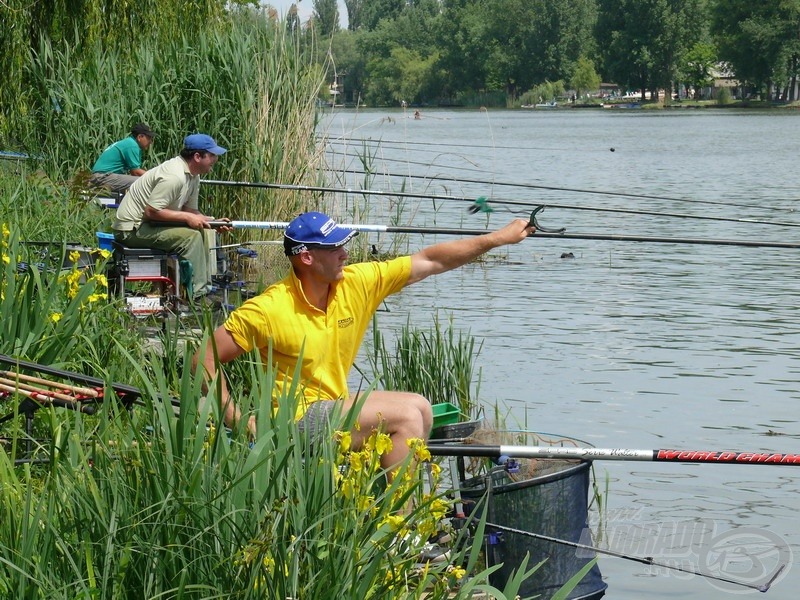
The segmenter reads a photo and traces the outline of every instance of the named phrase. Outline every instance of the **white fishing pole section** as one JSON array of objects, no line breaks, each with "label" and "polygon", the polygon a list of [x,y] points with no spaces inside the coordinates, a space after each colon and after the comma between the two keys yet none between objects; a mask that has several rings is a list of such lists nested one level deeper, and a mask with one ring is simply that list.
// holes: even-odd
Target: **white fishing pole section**
[{"label": "white fishing pole section", "polygon": [[[236,229],[286,230],[290,222],[256,221],[242,221],[234,220],[232,221],[213,221],[209,224],[213,227],[227,226]],[[393,228],[383,225],[361,224],[347,224],[341,223],[339,227],[355,230],[362,232],[383,232],[396,231],[397,228]],[[415,231],[420,228],[409,228]],[[490,233],[487,230],[479,233]]]}]

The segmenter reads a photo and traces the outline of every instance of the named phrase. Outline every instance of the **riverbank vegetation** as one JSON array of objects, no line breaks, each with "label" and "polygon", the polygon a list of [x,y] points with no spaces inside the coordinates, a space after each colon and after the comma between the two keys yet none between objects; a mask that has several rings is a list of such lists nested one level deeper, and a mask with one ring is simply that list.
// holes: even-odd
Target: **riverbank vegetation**
[{"label": "riverbank vegetation", "polygon": [[553,98],[534,94],[533,102],[521,100],[522,95],[548,82],[558,82],[580,98],[583,92],[600,90],[591,83],[597,79],[614,84],[610,89],[636,92],[644,102],[644,92],[664,90],[667,103],[673,93],[696,100],[713,95],[715,86],[731,86],[741,99],[796,101],[800,32],[800,3],[796,0],[777,2],[753,2],[745,0],[509,0],[346,2],[347,15],[337,15],[337,0],[313,0],[315,11],[309,26],[319,38],[330,39],[330,51],[320,43],[321,55],[328,59],[328,80],[335,85],[335,101],[348,104],[385,105],[413,104],[434,105],[517,106],[521,104],[549,101]]},{"label": "riverbank vegetation", "polygon": [[[296,430],[291,389],[274,414],[263,398],[272,395],[275,373],[257,367],[257,355],[231,365],[234,395],[256,415],[259,435],[252,441],[246,431],[223,429],[214,386],[202,401],[201,380],[189,370],[187,356],[204,343],[212,324],[206,311],[190,330],[175,323],[147,333],[127,312],[123,301],[109,294],[105,266],[110,256],[96,248],[95,232],[107,227],[109,214],[85,197],[85,172],[105,145],[126,135],[134,122],[146,120],[157,133],[147,166],[176,154],[186,133],[204,130],[230,150],[214,169],[219,180],[321,183],[323,171],[314,138],[316,103],[328,63],[312,60],[316,50],[292,19],[281,22],[246,3],[165,1],[110,5],[90,0],[77,8],[69,4],[9,2],[2,6],[0,148],[26,154],[26,160],[4,160],[0,167],[0,309],[0,353],[103,380],[95,413],[76,410],[78,404],[36,407],[33,430],[26,430],[23,394],[14,387],[0,405],[0,489],[0,596],[28,599],[49,598],[471,598],[477,591],[494,598],[515,598],[521,582],[535,571],[523,561],[501,590],[490,584],[479,545],[456,543],[450,563],[419,565],[419,553],[450,507],[439,488],[435,464],[424,482],[416,465],[431,458],[420,441],[411,441],[413,461],[401,466],[390,484],[378,465],[389,439],[377,432],[363,451],[353,452],[346,432],[353,426],[353,415],[343,415],[327,442],[312,445]],[[233,188],[216,188],[212,195],[204,185],[204,210],[245,220],[282,219],[308,208],[325,208],[321,195],[273,191],[255,197]],[[409,341],[435,344],[427,360],[445,359],[457,365],[462,408],[470,410],[475,342],[437,327],[431,338],[408,331]],[[139,388],[135,404],[124,403],[116,383]]]},{"label": "riverbank vegetation", "polygon": [[[450,507],[440,491],[436,464],[424,483],[415,462],[431,459],[421,442],[413,442],[414,462],[403,465],[388,485],[378,460],[388,449],[388,436],[376,433],[363,451],[350,451],[348,430],[353,426],[353,415],[344,415],[329,442],[311,446],[294,425],[294,395],[290,389],[274,414],[261,398],[270,397],[276,373],[258,368],[259,356],[235,362],[232,393],[256,415],[259,434],[252,444],[246,431],[222,429],[219,404],[213,387],[202,401],[201,380],[189,371],[187,355],[202,344],[211,324],[191,332],[170,325],[162,330],[155,346],[125,311],[121,300],[108,299],[104,266],[108,253],[56,242],[40,245],[22,241],[32,234],[87,237],[96,216],[90,204],[79,210],[57,194],[42,195],[53,186],[22,169],[18,173],[0,175],[3,204],[0,286],[0,353],[92,376],[106,381],[96,415],[46,406],[36,411],[33,431],[26,431],[20,395],[0,400],[0,415],[12,416],[0,425],[0,596],[19,598],[376,598],[469,598],[480,592],[482,597],[515,598],[521,582],[534,573],[524,562],[502,590],[490,585],[479,545],[456,544],[450,562],[420,567],[417,556]],[[472,344],[436,326],[436,344],[455,346],[443,354],[469,363]],[[116,383],[136,386],[142,393],[133,406],[116,400]],[[471,384],[471,365],[462,365],[463,386]],[[441,366],[416,363],[427,370]],[[443,348],[429,350],[441,358]]]}]

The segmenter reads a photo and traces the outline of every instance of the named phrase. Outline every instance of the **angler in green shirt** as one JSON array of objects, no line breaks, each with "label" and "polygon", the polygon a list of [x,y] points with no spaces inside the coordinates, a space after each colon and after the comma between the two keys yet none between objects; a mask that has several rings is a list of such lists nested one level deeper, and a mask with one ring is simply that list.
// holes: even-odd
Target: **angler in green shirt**
[{"label": "angler in green shirt", "polygon": [[114,192],[124,193],[137,178],[147,171],[141,167],[142,161],[142,150],[146,150],[151,146],[154,134],[147,124],[140,123],[134,125],[129,136],[108,146],[93,165],[90,183],[95,186],[106,188]]}]

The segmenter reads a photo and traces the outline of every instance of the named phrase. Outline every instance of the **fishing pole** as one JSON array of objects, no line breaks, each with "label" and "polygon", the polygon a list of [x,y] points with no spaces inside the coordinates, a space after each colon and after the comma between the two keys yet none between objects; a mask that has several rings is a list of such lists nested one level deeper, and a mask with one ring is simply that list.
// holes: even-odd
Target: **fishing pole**
[{"label": "fishing pole", "polygon": [[[537,231],[528,236],[534,238],[587,240],[634,242],[703,245],[711,245],[795,249],[800,249],[800,242],[782,242],[757,240],[713,239],[624,235],[592,233],[573,234],[567,233],[549,233]],[[464,236],[489,234],[492,230],[426,227],[377,225],[373,224],[341,224],[342,227],[362,232],[385,233],[402,233],[428,235],[455,235]],[[229,227],[233,229],[249,229],[282,230],[288,228],[289,222],[259,221],[226,221],[218,220],[209,222],[210,227]],[[149,222],[155,225],[175,225],[170,222]]]},{"label": "fishing pole", "polygon": [[449,444],[431,444],[427,447],[432,455],[499,458],[504,457],[517,458],[558,459],[592,461],[597,460],[721,464],[793,466],[800,466],[800,453],[753,452],[715,450],[638,449],[616,448],[498,445]]},{"label": "fishing pole", "polygon": [[[454,183],[460,183],[479,184],[489,186],[502,186],[565,192],[592,194],[615,197],[621,197],[689,203],[704,205],[711,205],[753,209],[753,205],[733,202],[706,200],[701,200],[646,194],[642,194],[573,188],[509,182],[504,182],[436,176],[424,175],[401,174],[388,172],[381,172],[382,176],[413,179],[438,180]],[[374,175],[374,172],[368,172],[351,169],[326,169],[336,173],[348,173],[360,175]],[[794,212],[794,209],[787,208],[759,206],[758,209],[763,210],[786,212]]]},{"label": "fishing pole", "polygon": [[477,149],[504,150],[523,150],[527,151],[532,150],[549,152],[554,151],[575,152],[569,148],[524,146],[504,146],[472,144],[464,144],[444,142],[428,142],[393,140],[388,139],[358,138],[339,136],[334,137],[328,136],[317,136],[318,140],[323,142],[345,144],[349,142],[364,143],[375,143],[383,147],[405,148],[409,146],[414,146],[445,147],[449,149],[456,148],[463,148],[471,150]]},{"label": "fishing pole", "polygon": [[[126,404],[144,405],[143,393],[139,388],[129,385],[115,382],[109,383],[102,379],[69,371],[63,370],[50,366],[24,360],[0,353],[0,363],[14,366],[16,368],[59,377],[72,381],[94,386],[100,391],[108,387]],[[180,407],[180,399],[170,397],[167,401],[176,407]],[[103,400],[103,393],[95,395],[90,395],[92,400]],[[11,375],[11,371],[3,371],[6,375]],[[157,396],[158,400],[164,401],[163,397]],[[8,416],[2,418],[7,421]]]},{"label": "fishing pole", "polygon": [[774,574],[763,584],[754,584],[708,573],[689,567],[659,562],[652,557],[639,557],[612,550],[601,549],[597,547],[530,532],[493,523],[486,522],[486,527],[549,542],[623,559],[643,564],[700,576],[705,578],[751,589],[766,593],[785,568],[785,564],[780,564]]},{"label": "fishing pole", "polygon": [[[211,185],[276,189],[330,193],[338,193],[431,199],[431,200],[469,202],[470,206],[468,210],[473,214],[477,212],[494,212],[489,204],[494,204],[532,208],[541,204],[529,202],[501,199],[489,199],[485,197],[472,198],[463,196],[424,194],[411,192],[394,192],[379,190],[360,189],[271,183],[260,183],[208,180],[202,182]],[[774,221],[746,218],[734,218],[703,215],[689,215],[681,213],[646,211],[631,209],[601,207],[554,203],[546,203],[547,207],[560,209],[599,212],[691,219],[791,227],[800,227],[800,223]]]}]

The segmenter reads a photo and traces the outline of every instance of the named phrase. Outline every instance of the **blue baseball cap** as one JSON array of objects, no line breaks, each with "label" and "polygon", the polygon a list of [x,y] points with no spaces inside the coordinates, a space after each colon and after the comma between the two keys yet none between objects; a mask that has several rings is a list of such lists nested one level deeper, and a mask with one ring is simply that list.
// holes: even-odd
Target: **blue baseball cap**
[{"label": "blue baseball cap", "polygon": [[218,146],[215,140],[209,135],[197,133],[186,136],[184,140],[184,148],[188,150],[207,151],[220,156],[228,151],[224,147]]},{"label": "blue baseball cap", "polygon": [[318,212],[307,212],[297,217],[290,222],[284,234],[284,249],[287,256],[296,255],[303,251],[316,248],[331,249],[342,246],[359,233],[357,230],[346,228],[339,225],[328,215]]}]

